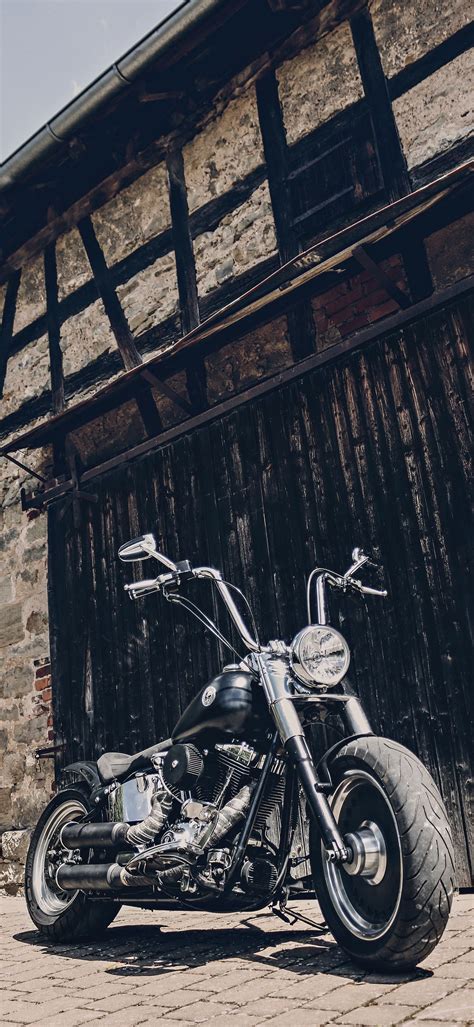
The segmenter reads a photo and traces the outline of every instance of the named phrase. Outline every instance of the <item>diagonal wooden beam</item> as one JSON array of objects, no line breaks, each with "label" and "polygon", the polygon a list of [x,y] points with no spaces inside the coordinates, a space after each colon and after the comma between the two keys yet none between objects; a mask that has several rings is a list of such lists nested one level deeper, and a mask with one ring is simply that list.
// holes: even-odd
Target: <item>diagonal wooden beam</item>
[{"label": "diagonal wooden beam", "polygon": [[[267,169],[269,187],[280,259],[283,264],[290,260],[298,253],[299,245],[294,228],[289,180],[289,154],[275,71],[272,69],[257,80],[256,91],[259,120]],[[295,309],[289,311],[287,316],[290,344],[294,359],[298,361],[314,351],[316,344],[316,331],[310,302],[304,302]]]},{"label": "diagonal wooden beam", "polygon": [[[127,370],[139,366],[142,362],[142,357],[137,348],[126,317],[117,295],[101,248],[96,236],[91,219],[88,217],[79,222],[78,226],[94,277],[95,283],[102,301],[124,365]],[[152,437],[162,429],[162,422],[153,397],[150,392],[141,392],[137,389],[135,397],[147,434]]]},{"label": "diagonal wooden beam", "polygon": [[406,309],[410,306],[412,302],[407,294],[398,288],[383,268],[375,262],[363,246],[356,246],[353,251],[353,255],[360,265],[369,271],[391,297],[398,305],[401,309]]},{"label": "diagonal wooden beam", "polygon": [[[181,150],[177,149],[167,153],[167,165],[169,184],[169,194],[173,241],[175,253],[178,288],[182,329],[185,333],[190,331],[200,323],[200,317],[194,252],[191,233],[183,157]],[[187,386],[193,412],[205,409],[208,405],[206,368],[203,360],[194,352],[186,372]]]},{"label": "diagonal wooden beam", "polygon": [[115,291],[103,253],[96,236],[91,219],[87,217],[79,222],[78,227],[94,277],[98,292],[101,298],[121,355],[123,363],[127,370],[140,364],[142,359],[134,340],[122,307]]},{"label": "diagonal wooden beam", "polygon": [[5,298],[2,319],[0,329],[0,397],[2,396],[5,377],[11,342],[13,334],[13,328],[16,309],[17,298],[21,275],[21,270],[13,272],[8,282]]},{"label": "diagonal wooden beam", "polygon": [[158,378],[149,368],[145,367],[141,373],[141,377],[148,382],[151,386],[171,400],[175,404],[188,414],[192,413],[192,406],[170,386],[164,381]]},{"label": "diagonal wooden beam", "polygon": [[370,11],[365,7],[351,18],[350,25],[360,73],[365,95],[369,106],[386,190],[390,201],[395,200],[411,191],[411,185],[394,115],[389,94],[388,86],[377,44]]},{"label": "diagonal wooden beam", "polygon": [[48,337],[49,347],[52,402],[53,413],[58,413],[63,410],[65,405],[64,392],[63,358],[60,343],[60,322],[58,306],[58,295],[56,253],[56,245],[55,241],[47,246],[44,252],[44,263]]}]

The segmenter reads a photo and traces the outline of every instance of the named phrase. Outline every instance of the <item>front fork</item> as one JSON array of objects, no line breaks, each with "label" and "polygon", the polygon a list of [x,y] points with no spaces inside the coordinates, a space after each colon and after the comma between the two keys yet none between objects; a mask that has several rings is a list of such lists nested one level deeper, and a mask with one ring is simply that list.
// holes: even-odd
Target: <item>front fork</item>
[{"label": "front fork", "polygon": [[[295,707],[288,670],[288,663],[285,657],[272,654],[253,654],[252,660],[258,667],[263,688],[276,726],[287,753],[296,769],[312,814],[317,822],[329,861],[346,862],[353,856],[345,844],[324,791],[324,785],[319,780],[301,722]],[[370,724],[356,697],[348,697],[341,712],[344,716],[349,735],[373,734]]]}]

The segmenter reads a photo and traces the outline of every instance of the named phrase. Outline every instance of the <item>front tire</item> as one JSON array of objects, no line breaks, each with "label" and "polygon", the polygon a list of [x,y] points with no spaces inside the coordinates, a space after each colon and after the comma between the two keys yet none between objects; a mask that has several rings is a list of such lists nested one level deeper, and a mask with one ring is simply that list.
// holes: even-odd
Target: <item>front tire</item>
[{"label": "front tire", "polygon": [[365,966],[397,971],[411,968],[427,957],[439,941],[447,924],[454,891],[454,856],[450,829],[441,797],[431,777],[417,758],[406,748],[387,739],[368,736],[348,742],[328,764],[335,789],[330,801],[342,833],[355,854],[351,864],[328,863],[318,832],[312,822],[310,838],[311,865],[317,893],[323,914],[334,937],[355,961]]},{"label": "front tire", "polygon": [[51,854],[58,853],[58,840],[60,831],[65,823],[81,819],[91,808],[87,789],[79,784],[59,792],[44,810],[32,835],[25,868],[25,895],[29,914],[37,929],[50,940],[56,942],[66,942],[93,937],[107,927],[119,912],[120,904],[108,901],[91,900],[83,892],[65,893],[60,891],[54,881],[54,860],[61,861],[60,857]]}]

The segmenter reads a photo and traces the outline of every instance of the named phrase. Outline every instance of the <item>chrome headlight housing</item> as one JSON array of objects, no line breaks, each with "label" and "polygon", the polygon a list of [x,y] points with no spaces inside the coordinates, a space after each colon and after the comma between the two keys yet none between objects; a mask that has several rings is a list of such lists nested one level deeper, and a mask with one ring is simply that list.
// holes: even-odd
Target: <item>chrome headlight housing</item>
[{"label": "chrome headlight housing", "polygon": [[291,667],[296,678],[308,688],[328,689],[338,684],[346,674],[350,663],[350,651],[347,643],[341,634],[330,625],[310,625],[298,633],[291,646],[290,655]]}]

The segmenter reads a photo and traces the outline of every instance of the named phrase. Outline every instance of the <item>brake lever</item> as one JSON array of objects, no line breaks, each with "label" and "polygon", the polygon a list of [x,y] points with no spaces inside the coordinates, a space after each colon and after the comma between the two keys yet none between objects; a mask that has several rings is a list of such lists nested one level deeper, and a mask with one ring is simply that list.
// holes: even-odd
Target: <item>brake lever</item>
[{"label": "brake lever", "polygon": [[388,591],[375,589],[368,586],[363,585],[360,580],[352,579],[351,583],[354,588],[354,590],[359,592],[362,594],[374,596],[384,598],[388,597]]}]

